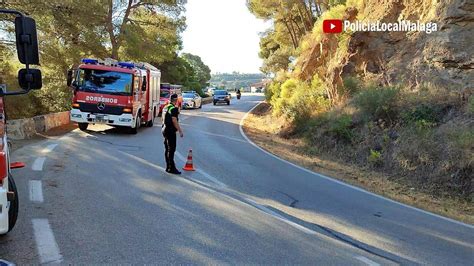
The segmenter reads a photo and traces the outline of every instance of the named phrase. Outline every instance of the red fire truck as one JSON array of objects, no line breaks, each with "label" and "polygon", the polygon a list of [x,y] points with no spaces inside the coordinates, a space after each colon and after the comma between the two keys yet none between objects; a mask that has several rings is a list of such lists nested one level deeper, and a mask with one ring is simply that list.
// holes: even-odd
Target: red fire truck
[{"label": "red fire truck", "polygon": [[166,83],[162,83],[160,89],[160,102],[159,115],[161,115],[162,111],[165,106],[169,104],[171,95],[173,94],[177,94],[178,95],[178,99],[176,104],[179,110],[181,110],[183,102],[182,91],[182,87],[181,85],[177,85]]},{"label": "red fire truck", "polygon": [[68,85],[74,90],[74,94],[71,113],[71,121],[77,122],[80,130],[86,130],[89,124],[105,124],[113,126],[129,127],[132,134],[136,134],[138,130],[143,124],[149,127],[153,126],[155,117],[157,117],[159,112],[160,81],[161,77],[160,71],[155,67],[147,63],[118,62],[111,59],[102,60],[94,59],[83,59],[81,64],[75,71],[71,70],[68,73]]},{"label": "red fire truck", "polygon": [[19,70],[18,79],[21,90],[13,91],[7,91],[6,85],[0,83],[0,235],[6,234],[14,228],[17,219],[19,209],[18,194],[14,180],[11,174],[11,169],[25,167],[24,163],[19,162],[11,163],[9,153],[9,147],[5,128],[6,126],[6,120],[4,108],[4,96],[24,94],[33,89],[40,89],[42,86],[41,71],[37,69],[31,69],[30,64],[39,65],[39,59],[36,26],[35,22],[32,18],[28,17],[17,11],[12,10],[0,9],[0,14],[10,14],[16,16],[15,21],[16,42],[18,57],[21,63],[25,64],[26,68]]}]

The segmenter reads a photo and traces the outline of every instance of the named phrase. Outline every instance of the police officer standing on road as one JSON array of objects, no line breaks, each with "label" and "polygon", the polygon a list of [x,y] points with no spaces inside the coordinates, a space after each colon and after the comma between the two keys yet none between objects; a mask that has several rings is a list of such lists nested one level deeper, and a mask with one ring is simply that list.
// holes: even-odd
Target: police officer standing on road
[{"label": "police officer standing on road", "polygon": [[179,132],[181,139],[183,136],[183,132],[179,125],[178,118],[179,112],[178,107],[176,107],[178,97],[177,93],[170,96],[170,102],[163,110],[163,119],[162,132],[164,139],[165,150],[166,166],[166,172],[174,174],[181,174],[181,172],[176,168],[174,160],[174,154],[176,150],[176,142],[177,138],[176,136],[176,132]]}]

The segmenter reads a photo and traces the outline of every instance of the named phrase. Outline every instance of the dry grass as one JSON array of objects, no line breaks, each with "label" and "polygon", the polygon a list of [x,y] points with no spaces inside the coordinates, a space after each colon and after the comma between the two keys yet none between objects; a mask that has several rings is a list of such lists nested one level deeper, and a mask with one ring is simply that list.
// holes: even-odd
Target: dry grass
[{"label": "dry grass", "polygon": [[[467,223],[474,224],[474,207],[472,203],[455,197],[447,196],[435,196],[429,191],[425,191],[417,187],[412,187],[409,182],[405,182],[407,179],[403,177],[392,178],[386,173],[367,168],[362,168],[356,165],[348,163],[341,159],[335,158],[335,155],[326,155],[317,151],[311,151],[316,147],[306,147],[303,139],[296,137],[284,138],[278,133],[282,129],[283,121],[277,121],[271,117],[271,107],[266,104],[261,104],[248,117],[244,124],[244,130],[248,137],[252,139],[256,144],[268,151],[282,158],[317,172],[343,181],[395,200],[401,202],[445,216],[460,220]],[[315,153],[323,155],[314,156]]]}]

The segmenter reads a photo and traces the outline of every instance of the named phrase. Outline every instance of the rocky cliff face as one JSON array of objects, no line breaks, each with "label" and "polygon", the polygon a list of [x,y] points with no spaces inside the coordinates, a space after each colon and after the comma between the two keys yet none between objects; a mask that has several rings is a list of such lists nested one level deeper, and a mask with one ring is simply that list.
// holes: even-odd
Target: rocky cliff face
[{"label": "rocky cliff face", "polygon": [[464,96],[472,94],[474,87],[474,0],[368,0],[359,12],[359,17],[367,21],[374,21],[395,22],[399,20],[421,21],[426,22],[431,21],[437,23],[438,31],[429,34],[425,32],[357,32],[352,35],[349,46],[349,51],[352,55],[343,72],[343,76],[357,74],[385,85],[401,83],[413,89],[423,87],[441,89],[446,89],[457,92]]}]

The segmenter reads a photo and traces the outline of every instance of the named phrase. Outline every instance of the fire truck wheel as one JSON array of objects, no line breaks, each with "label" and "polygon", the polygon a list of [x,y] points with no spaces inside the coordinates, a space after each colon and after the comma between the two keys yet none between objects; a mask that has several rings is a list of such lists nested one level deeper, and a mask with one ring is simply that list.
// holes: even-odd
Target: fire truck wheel
[{"label": "fire truck wheel", "polygon": [[146,126],[149,127],[153,127],[154,123],[154,117],[152,117],[152,119],[146,123]]},{"label": "fire truck wheel", "polygon": [[138,132],[139,127],[140,129],[141,123],[141,115],[140,113],[137,115],[135,128],[131,128],[130,131],[131,134],[137,134]]},{"label": "fire truck wheel", "polygon": [[78,123],[79,129],[83,131],[87,130],[88,126],[88,123]]},{"label": "fire truck wheel", "polygon": [[11,231],[15,225],[17,220],[19,208],[19,204],[18,193],[15,182],[14,181],[11,175],[10,174],[8,179],[9,185],[9,191],[13,192],[15,194],[14,199],[14,200],[10,202],[9,217],[9,231]]}]

